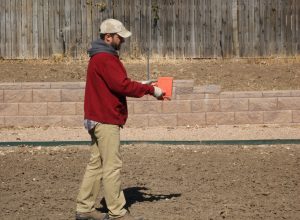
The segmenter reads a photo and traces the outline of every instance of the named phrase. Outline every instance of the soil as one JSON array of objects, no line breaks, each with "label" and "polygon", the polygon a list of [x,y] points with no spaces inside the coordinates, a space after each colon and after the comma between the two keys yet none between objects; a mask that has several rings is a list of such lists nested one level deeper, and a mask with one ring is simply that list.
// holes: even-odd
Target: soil
[{"label": "soil", "polygon": [[[155,219],[162,220],[205,219],[209,220],[228,219],[238,220],[243,219],[255,220],[262,219],[299,219],[300,213],[300,145],[218,146],[199,146],[123,145],[122,149],[123,163],[122,182],[128,205],[133,214],[149,220]],[[0,148],[0,219],[55,219],[59,220],[74,219],[76,198],[85,167],[89,157],[89,148],[85,146],[75,147],[31,147],[19,145],[21,147]],[[172,76],[176,79],[195,79],[195,85],[217,84],[221,86],[223,91],[274,90],[300,89],[300,59],[273,59],[263,60],[259,59],[241,60],[151,60],[151,78],[155,79],[159,76]],[[0,60],[0,82],[45,82],[68,81],[85,81],[87,60],[69,61],[30,61]],[[298,127],[270,132],[265,128],[242,128],[241,136],[237,136],[235,128],[226,129],[226,132],[211,130],[204,132],[200,128],[195,131],[177,132],[171,128],[167,131],[146,131],[147,134],[157,132],[165,136],[169,131],[170,137],[179,138],[188,133],[187,138],[199,138],[199,133],[212,139],[227,134],[229,138],[240,139],[260,138],[258,134],[265,133],[268,138],[289,138],[291,134],[299,134]],[[31,132],[21,129],[2,132],[8,135],[1,135],[1,141],[24,140],[35,137],[39,140],[57,140],[50,135],[60,131],[50,129],[47,137],[42,135],[40,128]],[[130,78],[137,80],[146,80],[146,60],[133,61],[123,60]],[[96,206],[104,212],[105,208],[101,203],[102,193],[100,193]],[[132,130],[125,137],[131,138],[142,132]],[[83,136],[74,133],[77,139],[87,138],[86,131]],[[73,133],[67,130],[64,134]],[[63,135],[64,141],[68,135]],[[82,129],[78,133],[83,134]]]},{"label": "soil", "polygon": [[[181,59],[177,60],[152,58],[150,64],[150,78],[155,79],[160,76],[172,76],[176,79],[195,79],[195,85],[204,85],[213,84],[220,85],[223,91],[285,90],[295,90],[300,89],[300,58],[272,59],[236,59],[222,60],[218,59],[204,60],[185,60]],[[85,81],[86,71],[88,60],[61,60],[57,61],[53,60],[31,60],[27,61],[17,60],[0,60],[0,82],[46,82],[69,81]],[[143,80],[147,79],[147,75],[146,70],[147,64],[146,60],[122,60],[131,79],[138,80]]]},{"label": "soil", "polygon": [[[148,220],[157,219],[161,220],[206,219],[216,220],[221,219],[255,219],[299,219],[300,213],[300,189],[299,185],[300,173],[300,145],[248,146],[198,146],[122,145],[123,167],[122,178],[125,195],[132,214],[143,217]],[[89,155],[89,148],[85,146],[79,147],[58,147],[50,148],[34,147],[0,148],[0,219],[74,219],[75,202],[79,187]],[[99,210],[105,211],[105,206],[100,204],[102,197],[101,192],[97,202]]]}]

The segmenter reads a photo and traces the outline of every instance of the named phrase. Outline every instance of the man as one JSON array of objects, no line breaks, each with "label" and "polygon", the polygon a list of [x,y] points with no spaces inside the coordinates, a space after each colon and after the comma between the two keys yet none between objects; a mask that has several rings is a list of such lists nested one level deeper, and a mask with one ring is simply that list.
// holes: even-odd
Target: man
[{"label": "man", "polygon": [[[126,203],[123,192],[121,188],[120,174],[122,163],[120,153],[120,128],[125,124],[128,114],[127,109],[126,96],[133,97],[141,97],[147,94],[152,95],[158,99],[162,99],[164,94],[162,90],[158,87],[133,81],[128,78],[126,71],[119,59],[118,52],[124,39],[131,36],[131,32],[128,31],[120,21],[113,19],[108,19],[103,21],[100,27],[100,38],[92,43],[92,48],[88,50],[90,57],[87,73],[84,104],[84,108],[85,126],[92,138],[91,157],[86,169],[77,199],[76,220],[97,220],[112,219],[125,220],[134,219],[124,207]],[[95,209],[95,201],[99,192],[101,179],[103,187],[104,195],[108,210],[108,213],[101,213]]]}]

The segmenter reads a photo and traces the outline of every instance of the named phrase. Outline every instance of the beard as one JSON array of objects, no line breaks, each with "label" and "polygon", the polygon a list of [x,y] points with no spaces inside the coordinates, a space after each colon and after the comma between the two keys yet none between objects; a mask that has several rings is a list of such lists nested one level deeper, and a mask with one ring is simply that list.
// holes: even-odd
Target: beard
[{"label": "beard", "polygon": [[119,51],[121,48],[121,43],[119,44],[117,44],[113,42],[112,41],[111,45],[115,50]]}]

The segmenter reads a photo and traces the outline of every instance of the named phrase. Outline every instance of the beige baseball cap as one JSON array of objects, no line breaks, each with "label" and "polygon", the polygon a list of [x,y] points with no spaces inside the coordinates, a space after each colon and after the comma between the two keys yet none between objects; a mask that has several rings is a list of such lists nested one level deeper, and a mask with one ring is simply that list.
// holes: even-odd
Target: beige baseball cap
[{"label": "beige baseball cap", "polygon": [[100,26],[100,33],[102,34],[111,33],[115,33],[121,36],[121,37],[126,38],[131,36],[131,32],[127,30],[123,24],[123,23],[118,20],[114,19],[107,19],[103,21]]}]

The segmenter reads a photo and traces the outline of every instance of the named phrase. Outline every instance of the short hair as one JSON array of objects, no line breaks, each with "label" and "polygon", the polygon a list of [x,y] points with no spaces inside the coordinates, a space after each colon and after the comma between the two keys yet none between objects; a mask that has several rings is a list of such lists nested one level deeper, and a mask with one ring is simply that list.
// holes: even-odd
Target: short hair
[{"label": "short hair", "polygon": [[109,35],[113,36],[117,33],[100,33],[100,39],[104,40],[105,39],[105,35],[107,34],[111,34]]},{"label": "short hair", "polygon": [[100,39],[104,40],[106,34],[100,33]]}]

